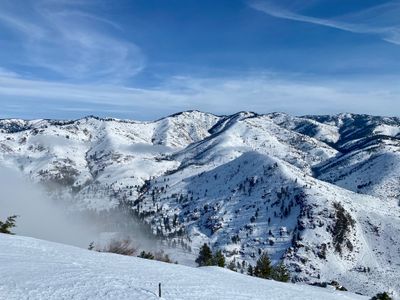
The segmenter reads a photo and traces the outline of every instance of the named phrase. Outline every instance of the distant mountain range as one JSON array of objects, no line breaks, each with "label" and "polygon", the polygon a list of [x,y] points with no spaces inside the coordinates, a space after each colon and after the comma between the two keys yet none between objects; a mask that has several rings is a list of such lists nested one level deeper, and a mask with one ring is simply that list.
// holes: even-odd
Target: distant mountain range
[{"label": "distant mountain range", "polygon": [[240,270],[255,262],[262,251],[268,251],[274,262],[283,259],[295,281],[317,282],[336,280],[352,291],[370,294],[385,290],[400,291],[400,118],[350,114],[296,117],[280,113],[260,115],[252,112],[241,112],[228,116],[218,116],[197,111],[186,111],[152,122],[146,122],[90,117],[72,121],[0,119],[0,164],[18,170],[33,180],[52,187],[52,192],[72,203],[75,209],[104,211],[122,204],[133,212],[155,234],[173,243],[181,240],[195,250],[206,241],[215,249],[220,248],[229,260],[235,260]]}]

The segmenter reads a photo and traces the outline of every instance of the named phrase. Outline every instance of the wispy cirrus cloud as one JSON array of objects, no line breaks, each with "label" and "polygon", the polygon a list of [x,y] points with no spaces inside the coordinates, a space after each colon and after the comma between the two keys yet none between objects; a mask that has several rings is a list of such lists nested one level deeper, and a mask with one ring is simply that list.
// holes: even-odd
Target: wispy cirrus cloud
[{"label": "wispy cirrus cloud", "polygon": [[16,8],[17,4],[5,1],[1,7],[0,20],[0,26],[9,31],[19,39],[24,50],[20,55],[19,64],[29,67],[43,69],[55,73],[65,79],[86,82],[100,81],[104,82],[121,82],[133,77],[145,67],[145,58],[140,48],[132,42],[119,38],[115,31],[122,30],[118,24],[85,11],[85,6],[81,3],[46,0],[27,1],[23,4],[30,13],[25,13]]},{"label": "wispy cirrus cloud", "polygon": [[[273,54],[261,55],[254,58],[252,53],[263,53],[266,45],[255,39],[252,46],[246,36],[260,32],[252,27],[243,31],[240,25],[232,33],[232,45],[246,44],[246,47],[235,47],[225,48],[226,41],[215,42],[226,35],[225,26],[215,35],[190,27],[181,38],[179,29],[167,20],[159,20],[159,14],[143,21],[148,14],[146,6],[143,15],[134,20],[136,5],[123,16],[132,16],[133,22],[128,22],[113,13],[120,11],[124,5],[107,14],[114,17],[109,21],[102,7],[107,1],[83,0],[0,0],[0,35],[10,41],[1,45],[8,50],[2,51],[0,58],[0,117],[53,117],[70,118],[88,114],[143,119],[155,118],[186,109],[197,109],[222,114],[231,113],[241,110],[251,110],[259,112],[282,111],[294,114],[331,113],[347,111],[377,114],[400,114],[400,110],[396,111],[400,98],[400,89],[396,79],[387,80],[388,69],[395,78],[398,58],[391,47],[384,47],[386,52],[379,52],[379,58],[373,59],[381,45],[369,49],[363,48],[368,55],[359,55],[358,49],[351,44],[338,56],[327,54],[321,58],[318,53],[314,56],[291,44],[274,43],[275,34],[268,37]],[[280,5],[295,2],[300,5],[285,7],[275,5],[271,0],[255,0],[249,4],[255,9],[275,17],[314,24],[360,34],[375,35],[393,44],[400,44],[397,17],[400,13],[399,5],[395,3],[373,7],[367,10],[327,19],[308,16],[302,13],[307,6],[322,0],[296,1],[279,1]],[[130,39],[134,36],[141,38],[142,47],[148,50],[152,61],[148,65],[141,49]],[[133,28],[138,24],[144,24],[147,29],[141,35],[123,28]],[[192,43],[197,33],[205,48]],[[316,74],[312,77],[303,74],[292,76],[291,72],[307,72]],[[170,29],[157,33],[161,23]],[[158,48],[161,44],[168,44],[171,37],[171,46]],[[237,57],[243,57],[246,63],[242,65]],[[190,72],[191,76],[173,76]],[[235,52],[243,56],[232,55],[235,59],[228,57]],[[190,50],[180,51],[189,44]],[[277,73],[266,73],[262,71],[273,70]],[[319,66],[310,68],[310,62]],[[292,30],[293,38],[299,33]],[[138,88],[128,88],[135,83]],[[332,53],[339,52],[332,46]],[[374,72],[376,78],[367,75]],[[325,64],[327,57],[331,64]],[[250,75],[251,70],[259,70]],[[214,72],[215,68],[223,71]],[[177,36],[165,34],[170,32]]]},{"label": "wispy cirrus cloud", "polygon": [[[67,115],[74,117],[90,114],[138,119],[153,119],[182,110],[195,109],[221,114],[232,113],[242,110],[249,110],[260,112],[280,111],[295,114],[324,114],[348,111],[352,112],[400,116],[400,110],[395,110],[400,99],[400,90],[395,79],[386,81],[385,85],[377,84],[375,78],[361,78],[357,80],[346,80],[338,81],[307,78],[270,73],[257,73],[239,77],[217,78],[174,77],[153,88],[131,88],[115,85],[98,85],[92,84],[82,85],[32,80],[0,75],[0,99],[8,99],[2,103],[1,117],[54,117]],[[35,106],[33,112],[28,109]],[[38,105],[41,109],[37,110]]]},{"label": "wispy cirrus cloud", "polygon": [[0,78],[4,77],[15,78],[19,76],[18,74],[14,72],[1,67],[0,68]]},{"label": "wispy cirrus cloud", "polygon": [[286,19],[300,22],[304,22],[333,28],[354,33],[365,34],[370,34],[378,36],[383,40],[393,44],[400,45],[400,20],[398,17],[400,13],[400,2],[391,2],[375,6],[355,13],[351,13],[346,15],[328,19],[309,16],[285,8],[278,5],[271,1],[255,0],[249,0],[249,6],[268,15],[278,18]]},{"label": "wispy cirrus cloud", "polygon": [[17,32],[23,33],[25,35],[31,37],[29,38],[39,39],[44,37],[45,33],[45,32],[41,27],[34,24],[21,19],[12,15],[13,14],[8,14],[4,12],[0,12],[0,22],[7,26],[8,28]]}]

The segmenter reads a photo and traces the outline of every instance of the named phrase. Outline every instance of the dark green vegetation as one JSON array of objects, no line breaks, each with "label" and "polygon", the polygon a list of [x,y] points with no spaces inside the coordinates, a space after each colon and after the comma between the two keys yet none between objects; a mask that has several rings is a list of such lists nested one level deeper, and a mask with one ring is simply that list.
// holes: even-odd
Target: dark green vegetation
[{"label": "dark green vegetation", "polygon": [[384,293],[379,293],[370,299],[373,300],[392,300],[392,297],[389,296],[387,292],[382,292]]},{"label": "dark green vegetation", "polygon": [[16,227],[16,218],[18,217],[17,215],[13,215],[8,217],[5,222],[0,221],[0,233],[9,234],[15,234],[11,232],[12,227],[13,228]]},{"label": "dark green vegetation", "polygon": [[[256,266],[249,265],[247,269],[247,274],[251,276],[268,279],[272,279],[277,281],[286,282],[290,280],[289,272],[283,262],[278,263],[275,267],[271,265],[271,261],[267,253],[265,252],[261,254],[256,263]],[[223,255],[221,250],[219,250],[214,254],[209,246],[205,242],[200,249],[199,254],[196,260],[197,266],[214,266],[225,267],[225,258]],[[232,260],[226,267],[233,271],[238,271],[238,265]]]},{"label": "dark green vegetation", "polygon": [[168,263],[173,263],[173,262],[168,255],[169,254],[166,254],[162,251],[158,251],[153,254],[154,253],[150,252],[142,251],[139,255],[138,257],[146,259],[155,260]]},{"label": "dark green vegetation", "polygon": [[283,262],[281,262],[274,266],[271,265],[271,261],[267,253],[265,252],[260,255],[260,256],[256,263],[256,266],[249,265],[248,269],[247,271],[248,275],[267,279],[272,279],[278,281],[285,282],[289,282],[290,278],[289,272]]},{"label": "dark green vegetation", "polygon": [[351,228],[354,227],[355,221],[347,211],[343,207],[340,203],[334,203],[333,205],[336,211],[336,218],[335,223],[332,229],[332,233],[335,251],[342,253],[342,245],[344,245],[351,251],[353,250],[353,246],[348,238],[348,234]]},{"label": "dark green vegetation", "polygon": [[225,267],[225,258],[220,250],[218,250],[214,255],[210,247],[205,243],[204,243],[202,247],[200,249],[199,254],[196,260],[196,263],[200,266],[214,266]]}]

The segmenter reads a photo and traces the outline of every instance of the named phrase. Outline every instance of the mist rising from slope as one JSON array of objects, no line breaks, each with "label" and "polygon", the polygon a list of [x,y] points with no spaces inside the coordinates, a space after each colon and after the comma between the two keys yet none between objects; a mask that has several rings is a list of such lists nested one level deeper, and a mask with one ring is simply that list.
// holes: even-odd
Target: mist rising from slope
[{"label": "mist rising from slope", "polygon": [[65,243],[83,247],[91,241],[95,235],[95,231],[82,220],[78,220],[74,218],[68,217],[67,209],[60,204],[56,204],[48,198],[42,189],[38,186],[21,177],[18,173],[10,169],[1,168],[0,171],[0,219],[4,220],[7,217],[11,215],[18,215],[17,222],[17,227],[11,230],[19,235],[23,235],[52,241]]},{"label": "mist rising from slope", "polygon": [[12,230],[16,234],[68,244],[86,248],[92,240],[100,248],[111,239],[116,238],[122,239],[129,237],[133,240],[136,246],[148,249],[156,249],[156,242],[152,239],[142,229],[138,223],[127,215],[118,211],[106,212],[100,214],[85,212],[70,211],[67,205],[61,201],[55,201],[46,194],[43,188],[30,182],[15,171],[10,169],[0,168],[0,220],[4,220],[11,215],[18,215],[17,222],[17,227]]}]

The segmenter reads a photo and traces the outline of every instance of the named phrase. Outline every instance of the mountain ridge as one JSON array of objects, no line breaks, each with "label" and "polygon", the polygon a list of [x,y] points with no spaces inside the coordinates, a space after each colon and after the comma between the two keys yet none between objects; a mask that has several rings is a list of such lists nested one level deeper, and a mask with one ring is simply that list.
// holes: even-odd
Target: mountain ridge
[{"label": "mountain ridge", "polygon": [[274,263],[283,260],[291,271],[293,280],[310,282],[336,280],[349,283],[347,287],[358,292],[372,294],[377,287],[384,288],[389,280],[393,291],[400,290],[394,279],[400,274],[400,260],[391,254],[399,251],[400,215],[400,171],[400,118],[350,114],[295,117],[282,113],[259,114],[251,112],[240,112],[224,117],[193,110],[178,113],[153,121],[133,121],[108,118],[87,117],[69,121],[40,120],[28,121],[9,119],[0,120],[0,165],[17,170],[34,181],[51,187],[50,194],[72,204],[72,210],[83,211],[87,210],[106,211],[122,205],[127,208],[157,236],[161,237],[170,244],[182,240],[195,251],[205,241],[214,248],[221,249],[228,260],[236,262],[241,269],[255,262],[261,251],[269,251]]}]

